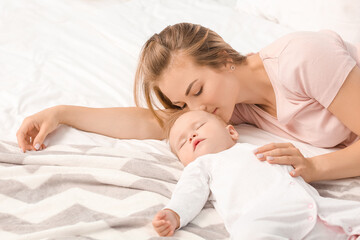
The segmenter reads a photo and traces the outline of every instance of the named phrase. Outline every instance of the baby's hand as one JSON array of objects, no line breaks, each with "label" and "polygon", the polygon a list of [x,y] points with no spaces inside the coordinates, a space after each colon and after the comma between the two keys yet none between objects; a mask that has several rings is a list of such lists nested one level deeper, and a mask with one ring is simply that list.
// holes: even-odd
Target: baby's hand
[{"label": "baby's hand", "polygon": [[163,209],[156,214],[152,222],[152,224],[154,228],[159,235],[160,236],[171,236],[173,235],[175,230],[179,227],[180,223],[180,218],[177,213],[169,209]]}]

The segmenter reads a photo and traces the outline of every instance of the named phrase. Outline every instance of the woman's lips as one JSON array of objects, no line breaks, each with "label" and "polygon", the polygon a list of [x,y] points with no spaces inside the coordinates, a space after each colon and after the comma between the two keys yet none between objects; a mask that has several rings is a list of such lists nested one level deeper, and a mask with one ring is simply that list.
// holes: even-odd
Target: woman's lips
[{"label": "woman's lips", "polygon": [[197,146],[200,142],[204,140],[205,139],[197,139],[193,140],[193,150],[195,150]]}]

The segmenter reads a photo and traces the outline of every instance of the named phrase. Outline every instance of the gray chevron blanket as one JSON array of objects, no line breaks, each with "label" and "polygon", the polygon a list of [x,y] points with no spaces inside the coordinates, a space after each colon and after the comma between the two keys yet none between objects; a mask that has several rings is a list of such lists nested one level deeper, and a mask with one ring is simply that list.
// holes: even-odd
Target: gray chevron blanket
[{"label": "gray chevron blanket", "polygon": [[[176,158],[168,154],[160,154],[153,151],[139,151],[124,144],[117,147],[77,146],[60,145],[52,146],[42,152],[33,152],[21,153],[15,143],[5,142],[0,142],[0,240],[23,239],[50,239],[54,240],[75,239],[97,239],[101,240],[126,239],[160,239],[151,226],[151,221],[155,213],[166,204],[177,181],[181,174],[182,167]],[[185,228],[177,232],[175,236],[167,239],[228,239],[229,237],[219,216],[209,202],[199,215]],[[360,178],[318,183],[314,185],[323,196],[356,200],[360,200]]]},{"label": "gray chevron blanket", "polygon": [[[15,143],[0,142],[0,240],[21,239],[97,239],[101,240],[128,239],[158,239],[157,235],[151,225],[151,221],[156,212],[162,208],[167,202],[182,170],[182,166],[175,157],[149,152],[131,150],[126,146],[117,148],[86,146],[53,146],[43,151],[22,153]],[[189,226],[178,232],[176,237],[171,239],[227,239],[228,235],[219,217],[211,205],[207,204],[202,212]]]}]

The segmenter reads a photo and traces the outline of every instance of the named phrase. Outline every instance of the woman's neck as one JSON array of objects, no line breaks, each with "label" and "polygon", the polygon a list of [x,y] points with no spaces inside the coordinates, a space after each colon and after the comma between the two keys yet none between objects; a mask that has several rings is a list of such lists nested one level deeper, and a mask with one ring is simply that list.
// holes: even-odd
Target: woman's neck
[{"label": "woman's neck", "polygon": [[258,53],[247,57],[246,63],[239,65],[235,74],[237,74],[237,78],[241,81],[239,83],[240,87],[238,101],[242,103],[251,104],[255,104],[262,108],[266,111],[270,113],[271,109],[276,111],[276,102],[275,95],[273,87],[264,67],[262,60]]}]

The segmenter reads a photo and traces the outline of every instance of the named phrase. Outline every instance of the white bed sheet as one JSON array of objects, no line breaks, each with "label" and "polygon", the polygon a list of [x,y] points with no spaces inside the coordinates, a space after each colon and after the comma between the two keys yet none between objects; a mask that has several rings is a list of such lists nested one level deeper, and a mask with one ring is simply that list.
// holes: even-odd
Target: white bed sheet
[{"label": "white bed sheet", "polygon": [[[199,23],[216,31],[237,50],[244,54],[257,51],[273,40],[291,30],[255,16],[236,10],[231,6],[214,0],[210,1],[179,1],[137,0],[122,1],[108,0],[101,1],[71,0],[56,1],[24,0],[1,0],[0,5],[0,85],[1,97],[0,106],[1,116],[0,139],[15,141],[15,133],[24,118],[29,115],[48,107],[60,104],[80,105],[94,107],[134,106],[132,93],[134,74],[139,53],[142,46],[148,38],[168,25],[183,22]],[[63,129],[50,140],[49,144],[62,143],[91,143],[101,138],[71,129]]]},{"label": "white bed sheet", "polygon": [[[199,23],[216,31],[237,50],[244,54],[257,51],[277,38],[295,30],[235,8],[236,1],[196,0],[170,1],[162,0],[105,0],[101,1],[79,0],[1,0],[0,5],[0,142],[16,143],[16,131],[25,117],[51,106],[63,104],[98,107],[134,106],[133,95],[133,79],[140,50],[145,41],[153,34],[160,31],[168,25],[183,22]],[[96,146],[127,149],[134,151],[154,152],[174,158],[164,141],[148,140],[120,140],[77,130],[67,126],[61,126],[46,139],[47,151],[53,151],[67,145],[88,146]],[[240,133],[240,141],[260,145],[271,142],[286,140],[250,126],[242,125],[237,127]],[[294,142],[306,156],[316,155],[333,150],[315,148],[305,144]],[[204,239],[179,231],[178,239]],[[148,225],[142,233],[151,237],[156,235]],[[348,185],[352,182],[340,180],[330,184],[341,186]],[[334,196],[343,198],[348,193],[334,190]],[[318,184],[321,193],[321,186],[327,194],[327,182]],[[201,225],[201,215],[194,223]],[[5,232],[0,232],[0,236],[7,236]],[[213,219],[214,224],[218,221]]]}]

